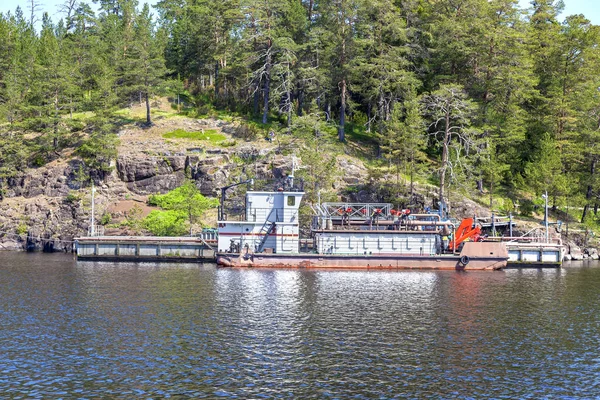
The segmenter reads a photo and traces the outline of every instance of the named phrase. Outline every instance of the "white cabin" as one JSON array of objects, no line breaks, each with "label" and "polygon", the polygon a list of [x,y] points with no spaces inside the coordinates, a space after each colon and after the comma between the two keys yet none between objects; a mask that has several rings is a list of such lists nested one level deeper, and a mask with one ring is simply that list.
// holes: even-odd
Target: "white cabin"
[{"label": "white cabin", "polygon": [[241,221],[226,220],[218,221],[218,252],[243,252],[246,247],[252,253],[270,252],[280,254],[299,253],[299,208],[304,192],[294,192],[280,191],[276,192],[256,191],[249,191],[246,195],[246,201],[245,220]]}]

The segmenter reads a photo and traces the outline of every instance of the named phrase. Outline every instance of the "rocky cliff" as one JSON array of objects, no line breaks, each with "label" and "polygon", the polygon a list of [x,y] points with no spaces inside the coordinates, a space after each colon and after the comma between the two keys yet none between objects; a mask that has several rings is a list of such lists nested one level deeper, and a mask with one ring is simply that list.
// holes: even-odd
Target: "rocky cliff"
[{"label": "rocky cliff", "polygon": [[[215,129],[230,137],[231,125],[220,121],[179,118],[174,120],[160,121],[151,129],[129,127],[120,132],[120,142],[119,155],[114,163],[112,173],[101,182],[96,182],[95,205],[95,216],[99,221],[105,213],[116,210],[121,216],[133,203],[144,205],[148,195],[167,192],[181,185],[186,177],[195,180],[202,193],[207,196],[218,196],[219,188],[248,175],[281,177],[290,171],[292,163],[291,157],[278,154],[274,145],[267,143],[251,143],[243,142],[225,148],[207,143],[198,143],[188,140],[166,140],[161,136],[165,131],[179,128],[188,130]],[[4,199],[0,203],[0,249],[70,249],[73,238],[87,234],[91,219],[91,187],[86,178],[85,165],[76,158],[62,158],[42,167],[31,169],[8,181],[4,193]],[[357,182],[367,173],[361,164],[344,177],[346,182]],[[114,230],[111,234],[124,234]]]}]

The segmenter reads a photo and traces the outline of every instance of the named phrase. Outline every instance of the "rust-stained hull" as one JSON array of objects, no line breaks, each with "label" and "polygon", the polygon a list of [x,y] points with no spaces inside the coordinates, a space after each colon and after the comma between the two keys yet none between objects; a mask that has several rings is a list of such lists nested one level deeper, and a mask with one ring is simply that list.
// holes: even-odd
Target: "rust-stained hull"
[{"label": "rust-stained hull", "polygon": [[468,243],[459,255],[450,254],[446,255],[402,255],[398,254],[362,255],[338,255],[302,254],[244,254],[222,253],[217,254],[217,265],[224,267],[284,268],[350,269],[376,269],[389,270],[410,269],[433,270],[498,270],[506,267],[508,258],[506,247],[501,243]]}]

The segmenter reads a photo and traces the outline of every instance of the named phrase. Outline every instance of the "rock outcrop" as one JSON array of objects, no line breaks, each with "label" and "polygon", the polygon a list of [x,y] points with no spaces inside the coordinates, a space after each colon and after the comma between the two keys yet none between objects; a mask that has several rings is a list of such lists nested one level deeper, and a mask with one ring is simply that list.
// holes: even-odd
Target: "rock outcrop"
[{"label": "rock outcrop", "polygon": [[[292,156],[277,155],[271,150],[244,144],[235,148],[198,148],[182,153],[158,155],[149,155],[142,151],[136,153],[129,149],[117,158],[112,172],[102,181],[96,181],[95,204],[95,217],[99,220],[112,204],[157,193],[165,193],[181,185],[186,178],[194,179],[202,193],[207,196],[217,196],[220,188],[243,176],[272,176],[281,179],[288,175],[292,166]],[[29,249],[64,250],[70,249],[73,238],[87,234],[91,220],[91,194],[85,166],[80,160],[75,159],[26,171],[5,183],[4,197],[0,204],[0,250]]]}]

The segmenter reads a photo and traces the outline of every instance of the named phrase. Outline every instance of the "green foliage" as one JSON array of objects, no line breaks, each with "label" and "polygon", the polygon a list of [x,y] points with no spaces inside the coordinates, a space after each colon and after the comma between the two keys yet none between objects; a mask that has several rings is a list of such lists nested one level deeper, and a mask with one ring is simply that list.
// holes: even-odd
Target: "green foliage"
[{"label": "green foliage", "polygon": [[28,227],[26,224],[22,223],[18,225],[16,229],[16,233],[19,235],[23,235],[27,233],[28,231]]},{"label": "green foliage", "polygon": [[562,167],[560,161],[561,154],[554,141],[547,137],[541,144],[540,151],[530,163],[525,167],[525,174],[528,180],[530,187],[534,189],[536,194],[541,194],[548,190],[549,196],[558,196],[567,193],[568,187],[568,183],[565,176],[561,172]]},{"label": "green foliage", "polygon": [[[185,221],[191,233],[193,227],[207,210],[218,207],[218,200],[204,197],[199,191],[193,181],[186,181],[183,185],[163,195],[151,195],[148,201],[150,205],[157,206],[165,211],[156,211],[150,214],[144,221],[144,226],[152,232],[182,232],[182,225],[185,232]],[[167,236],[172,236],[172,234],[164,234]],[[180,235],[183,233],[178,233],[174,235]]]},{"label": "green foliage", "polygon": [[[418,176],[423,170],[440,174],[424,178],[441,183],[442,191],[457,187],[489,191],[490,199],[506,190],[518,191],[525,182],[536,191],[549,190],[555,198],[570,196],[589,208],[600,190],[598,116],[600,112],[600,28],[580,15],[562,17],[562,1],[536,0],[524,11],[515,0],[418,1],[414,0],[296,1],[164,0],[155,5],[159,18],[152,18],[149,7],[133,1],[99,1],[99,12],[80,2],[64,21],[55,24],[47,13],[36,31],[20,12],[0,16],[0,185],[29,167],[41,166],[73,150],[85,161],[81,182],[105,177],[116,154],[118,128],[124,124],[142,122],[130,112],[132,104],[144,105],[145,122],[151,124],[152,97],[168,94],[178,113],[204,115],[229,121],[244,119],[233,134],[244,141],[265,138],[270,130],[277,132],[277,152],[301,155],[312,195],[332,185],[318,173],[325,173],[339,153],[377,155],[400,177]],[[415,98],[442,99],[453,86],[463,105],[452,110],[450,121],[442,118],[440,101],[420,115],[414,107]],[[181,131],[171,132],[164,137],[199,139],[224,148],[235,144],[219,134]],[[424,117],[428,130],[416,129]]]},{"label": "green foliage", "polygon": [[112,168],[110,165],[111,161],[115,159],[117,155],[117,148],[119,141],[115,134],[107,133],[95,133],[77,149],[77,153],[86,164],[88,168],[104,173],[110,172]]},{"label": "green foliage", "polygon": [[154,210],[143,220],[143,227],[154,235],[157,236],[178,236],[185,235],[186,231],[186,223],[185,215],[179,211],[171,210],[162,211]]},{"label": "green foliage", "polygon": [[295,119],[293,127],[296,136],[301,137],[304,145],[299,150],[298,154],[302,162],[302,168],[298,171],[297,175],[305,181],[305,198],[307,203],[316,203],[319,196],[325,197],[333,191],[333,182],[337,179],[338,175],[336,164],[336,157],[338,152],[334,144],[335,138],[335,131],[324,121],[317,115],[308,115]]},{"label": "green foliage", "polygon": [[126,213],[126,219],[121,225],[127,227],[131,230],[136,234],[140,234],[144,226],[144,219],[142,219],[143,210],[140,206],[136,204]]},{"label": "green foliage", "polygon": [[110,213],[106,212],[101,216],[100,223],[102,225],[106,225],[110,224],[112,217],[112,216]]},{"label": "green foliage", "polygon": [[176,129],[176,130],[163,134],[163,138],[182,138],[196,140],[207,141],[213,144],[219,143],[226,140],[226,137],[215,130],[209,129],[210,130],[198,131],[190,132],[183,129]]},{"label": "green foliage", "polygon": [[65,199],[65,202],[70,203],[76,203],[80,201],[81,199],[81,195],[77,192],[71,191],[67,196]]}]

